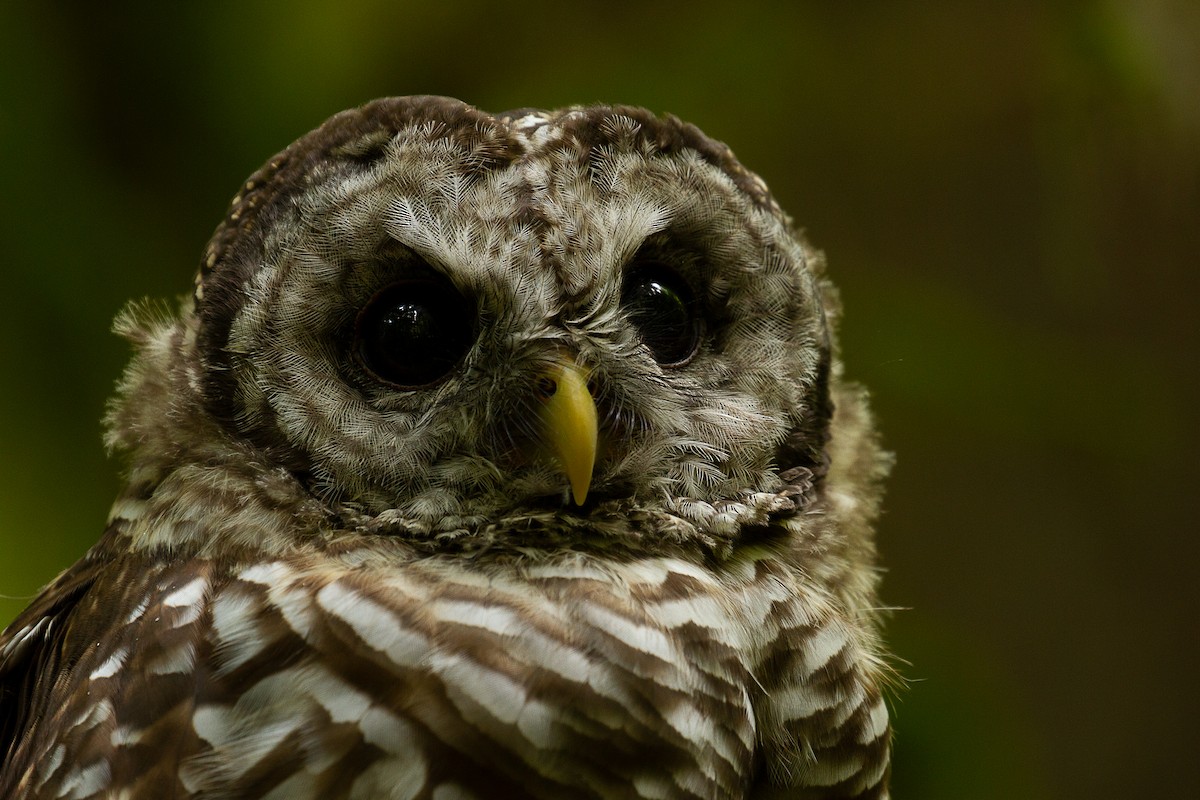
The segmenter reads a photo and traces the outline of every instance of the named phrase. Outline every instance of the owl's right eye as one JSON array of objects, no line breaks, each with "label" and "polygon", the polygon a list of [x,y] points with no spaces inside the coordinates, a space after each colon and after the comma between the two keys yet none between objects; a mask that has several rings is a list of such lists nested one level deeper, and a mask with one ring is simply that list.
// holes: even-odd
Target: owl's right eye
[{"label": "owl's right eye", "polygon": [[359,314],[356,325],[356,354],[363,365],[379,379],[401,388],[410,389],[433,385],[447,377],[471,347],[475,337],[474,325],[475,309],[446,279],[431,276],[399,282],[377,293]]}]

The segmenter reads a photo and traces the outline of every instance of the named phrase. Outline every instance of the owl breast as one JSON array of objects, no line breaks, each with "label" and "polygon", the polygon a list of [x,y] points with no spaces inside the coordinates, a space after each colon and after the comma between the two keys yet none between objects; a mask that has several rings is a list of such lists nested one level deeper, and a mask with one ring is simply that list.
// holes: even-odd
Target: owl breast
[{"label": "owl breast", "polygon": [[[727,589],[685,561],[665,559],[616,565],[575,557],[510,569],[465,570],[435,561],[415,564],[400,574],[374,575],[371,570],[312,571],[279,562],[246,569],[212,602],[214,627],[219,669],[237,669],[254,658],[249,648],[271,653],[263,629],[305,640],[308,655],[301,663],[275,676],[268,720],[255,688],[230,706],[198,710],[198,732],[220,754],[260,730],[309,729],[324,742],[304,762],[346,764],[348,748],[369,750],[371,763],[355,781],[409,787],[414,797],[442,785],[466,796],[494,797],[500,785],[516,796],[555,796],[569,788],[586,795],[617,796],[638,785],[650,796],[721,796],[740,786],[748,767],[755,729],[747,686],[750,672],[743,660],[751,621],[726,598]],[[253,622],[240,610],[255,608]]]},{"label": "owl breast", "polygon": [[[786,721],[755,719],[755,701],[798,666],[786,657],[800,645],[816,645],[805,668],[811,675],[844,657],[849,642],[832,619],[820,620],[804,610],[788,573],[764,553],[714,571],[683,558],[606,559],[572,554],[543,560],[484,563],[465,569],[457,559],[424,558],[397,569],[320,557],[292,558],[225,570],[208,561],[158,568],[150,595],[128,595],[118,631],[82,652],[78,669],[89,669],[89,693],[57,697],[47,728],[64,732],[46,740],[22,784],[35,797],[86,796],[111,784],[142,786],[151,798],[166,790],[201,797],[740,797],[756,779],[755,746],[763,727]],[[811,696],[780,716],[830,712]]]}]

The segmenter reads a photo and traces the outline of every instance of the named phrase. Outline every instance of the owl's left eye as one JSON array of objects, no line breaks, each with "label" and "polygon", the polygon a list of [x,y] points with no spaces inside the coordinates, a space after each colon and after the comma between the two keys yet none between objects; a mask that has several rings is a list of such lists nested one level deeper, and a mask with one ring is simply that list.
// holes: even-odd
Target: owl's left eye
[{"label": "owl's left eye", "polygon": [[677,274],[660,263],[641,264],[627,273],[622,290],[622,304],[631,321],[637,329],[640,337],[658,363],[664,366],[681,366],[689,361],[697,350],[700,339],[700,323],[688,284]]},{"label": "owl's left eye", "polygon": [[437,383],[448,375],[471,347],[475,334],[472,322],[475,315],[473,306],[445,278],[429,277],[397,283],[376,294],[359,314],[356,326],[356,353],[363,365],[379,379],[405,389],[418,388]]}]

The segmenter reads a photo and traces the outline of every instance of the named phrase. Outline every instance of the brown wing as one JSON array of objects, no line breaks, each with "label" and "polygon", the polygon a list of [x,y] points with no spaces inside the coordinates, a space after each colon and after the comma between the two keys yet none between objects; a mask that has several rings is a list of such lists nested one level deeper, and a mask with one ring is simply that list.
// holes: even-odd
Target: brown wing
[{"label": "brown wing", "polygon": [[119,535],[112,531],[103,543],[46,589],[4,634],[0,650],[0,797],[12,800],[67,796],[82,798],[103,796],[114,787],[143,791],[129,796],[168,797],[185,794],[177,787],[177,760],[200,746],[190,723],[197,690],[196,655],[203,639],[202,603],[192,596],[197,576],[207,577],[210,561],[160,559],[142,554],[115,555],[122,550],[112,545]]},{"label": "brown wing", "polygon": [[0,636],[0,798],[14,795],[16,775],[23,771],[22,762],[27,760],[32,742],[28,733],[47,712],[47,703],[59,675],[69,668],[70,654],[66,652],[66,633],[80,600],[91,588],[103,566],[101,562],[86,557],[58,577],[34,601]]}]

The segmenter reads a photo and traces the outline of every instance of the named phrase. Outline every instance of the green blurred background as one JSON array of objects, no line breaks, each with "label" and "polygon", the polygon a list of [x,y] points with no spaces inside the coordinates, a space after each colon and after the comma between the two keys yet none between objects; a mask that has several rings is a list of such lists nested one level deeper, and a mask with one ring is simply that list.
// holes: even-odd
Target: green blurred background
[{"label": "green blurred background", "polygon": [[569,3],[529,0],[514,7],[480,2],[377,2],[272,2],[145,4],[4,3],[0,15],[0,226],[3,236],[0,355],[0,623],[10,620],[45,581],[76,559],[101,532],[120,468],[103,453],[98,419],[128,350],[107,328],[127,298],[176,296],[187,290],[203,244],[241,181],[271,154],[336,111],[381,95],[441,92],[491,110],[613,100],[675,113],[730,144],[826,253],[847,307],[843,341],[849,374],[870,385],[888,445],[899,454],[880,534],[887,602],[908,609],[893,616],[888,633],[912,685],[895,700],[895,794],[901,798],[1064,798],[1185,797],[1195,788],[1197,637],[1197,323],[1200,252],[1200,2],[1144,0],[1103,3]]}]

